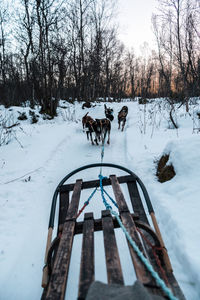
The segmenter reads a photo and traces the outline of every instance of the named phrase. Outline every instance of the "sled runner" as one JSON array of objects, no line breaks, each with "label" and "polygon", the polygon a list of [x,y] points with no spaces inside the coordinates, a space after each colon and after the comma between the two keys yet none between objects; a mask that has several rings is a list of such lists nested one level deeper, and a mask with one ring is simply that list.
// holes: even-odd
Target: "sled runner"
[{"label": "sled runner", "polygon": [[[49,225],[42,285],[44,288],[42,299],[56,300],[61,299],[65,299],[65,294],[68,278],[68,274],[73,243],[74,235],[83,234],[82,244],[79,283],[77,299],[82,300],[86,298],[91,285],[95,280],[94,247],[94,231],[103,231],[106,267],[108,286],[113,284],[124,285],[123,274],[120,261],[120,257],[115,236],[115,229],[120,227],[126,231],[126,236],[131,258],[137,279],[148,292],[154,295],[159,295],[165,299],[175,299],[186,300],[174,276],[170,261],[158,226],[152,205],[145,187],[140,178],[128,169],[121,166],[108,163],[95,164],[87,165],[75,170],[69,174],[61,181],[56,190],[53,197]],[[95,167],[102,168],[113,168],[126,172],[126,175],[122,176],[111,175],[105,178],[100,175],[99,180],[85,181],[79,179],[74,183],[67,184],[68,179],[81,171]],[[93,196],[97,188],[101,190],[102,197],[106,209],[102,211],[100,219],[94,219],[92,212],[84,214],[84,221],[79,222],[77,218]],[[51,243],[57,199],[59,195],[59,211],[57,231],[57,236]],[[81,197],[81,191],[85,189],[95,189],[80,211],[79,204]],[[126,184],[127,186],[132,208],[130,211],[125,200],[121,184]],[[106,191],[106,186],[112,186],[115,201],[110,197]],[[149,220],[144,208],[144,200],[148,209],[154,228],[151,227]],[[118,207],[119,215],[113,211],[117,211],[116,207],[112,210],[111,207],[106,200],[106,196],[112,200],[111,205]],[[172,298],[167,293],[167,289],[172,293]],[[158,280],[154,273],[158,274]],[[80,207],[82,206],[82,199]]]}]

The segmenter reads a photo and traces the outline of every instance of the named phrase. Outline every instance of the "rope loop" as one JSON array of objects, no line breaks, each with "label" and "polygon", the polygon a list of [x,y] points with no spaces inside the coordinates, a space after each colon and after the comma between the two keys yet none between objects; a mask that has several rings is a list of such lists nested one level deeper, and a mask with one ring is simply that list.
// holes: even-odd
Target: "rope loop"
[{"label": "rope loop", "polygon": [[103,202],[107,210],[112,210],[112,208],[108,203],[105,198],[104,194],[104,190],[102,180],[108,177],[105,177],[100,174],[99,173],[100,186],[101,194]]}]

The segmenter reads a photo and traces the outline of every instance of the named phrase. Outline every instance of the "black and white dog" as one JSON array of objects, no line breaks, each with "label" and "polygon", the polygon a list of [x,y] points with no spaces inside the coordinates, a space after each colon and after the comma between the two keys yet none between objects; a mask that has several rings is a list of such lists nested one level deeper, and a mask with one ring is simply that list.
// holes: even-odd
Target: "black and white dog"
[{"label": "black and white dog", "polygon": [[106,118],[110,120],[111,121],[115,120],[114,119],[113,113],[113,109],[112,108],[108,108],[105,103],[104,105]]}]

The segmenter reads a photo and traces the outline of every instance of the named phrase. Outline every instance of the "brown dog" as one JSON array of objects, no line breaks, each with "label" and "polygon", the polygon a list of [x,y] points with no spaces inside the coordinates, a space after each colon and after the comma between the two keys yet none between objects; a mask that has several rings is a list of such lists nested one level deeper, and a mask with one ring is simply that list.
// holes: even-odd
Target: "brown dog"
[{"label": "brown dog", "polygon": [[89,138],[89,132],[86,128],[86,124],[91,121],[94,121],[92,117],[88,116],[88,112],[83,116],[82,121],[83,131],[86,131],[87,137],[88,140]]},{"label": "brown dog", "polygon": [[[87,135],[88,140],[89,139],[89,135],[93,146],[95,140],[96,145],[98,145],[98,141],[102,141],[102,143],[103,145],[107,134],[108,134],[108,139],[107,143],[109,144],[110,142],[110,138],[111,124],[109,120],[105,118],[103,119],[92,119],[87,113],[82,119],[83,130],[85,130]],[[95,135],[95,137],[94,142],[93,140],[93,132]]]},{"label": "brown dog", "polygon": [[86,123],[94,119],[91,118],[93,117],[88,116],[88,112],[82,117],[82,121],[83,131],[85,129],[86,125]]},{"label": "brown dog", "polygon": [[128,108],[127,106],[123,106],[119,113],[118,114],[118,122],[119,126],[118,129],[120,129],[120,125],[122,121],[122,130],[123,132],[126,121],[126,117],[128,113]]},{"label": "brown dog", "polygon": [[109,120],[105,118],[103,119],[96,119],[96,123],[94,125],[96,137],[100,142],[100,140],[102,141],[102,145],[104,144],[106,136],[108,133],[108,138],[107,143],[110,144],[110,138],[111,124],[110,120]]}]

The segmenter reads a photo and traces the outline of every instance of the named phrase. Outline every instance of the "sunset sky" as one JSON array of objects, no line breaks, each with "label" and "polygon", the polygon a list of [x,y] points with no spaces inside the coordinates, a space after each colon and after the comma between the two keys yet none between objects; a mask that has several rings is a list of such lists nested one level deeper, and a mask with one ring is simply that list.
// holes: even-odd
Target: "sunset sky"
[{"label": "sunset sky", "polygon": [[124,44],[130,48],[133,47],[136,53],[140,53],[140,46],[146,41],[149,45],[150,48],[156,49],[155,41],[154,36],[152,30],[151,18],[153,11],[155,14],[157,5],[157,0],[118,0],[118,8],[119,32],[119,36],[120,40],[124,42]]}]

